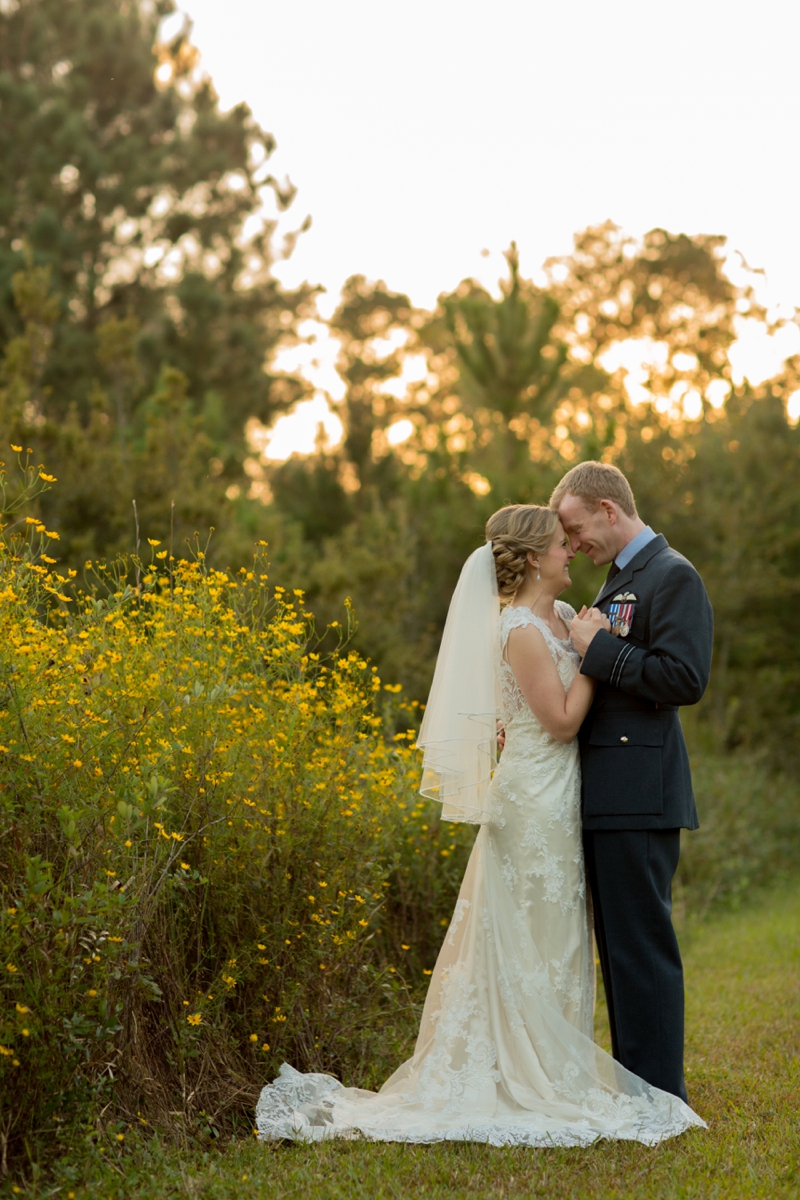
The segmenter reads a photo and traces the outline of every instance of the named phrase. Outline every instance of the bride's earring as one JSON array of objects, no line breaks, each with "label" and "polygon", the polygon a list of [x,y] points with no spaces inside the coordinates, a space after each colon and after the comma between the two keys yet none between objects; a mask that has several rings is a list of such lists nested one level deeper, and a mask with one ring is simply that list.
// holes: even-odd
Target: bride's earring
[{"label": "bride's earring", "polygon": [[536,577],[537,581],[540,581],[541,579],[539,564],[537,562],[536,567],[537,572]]}]

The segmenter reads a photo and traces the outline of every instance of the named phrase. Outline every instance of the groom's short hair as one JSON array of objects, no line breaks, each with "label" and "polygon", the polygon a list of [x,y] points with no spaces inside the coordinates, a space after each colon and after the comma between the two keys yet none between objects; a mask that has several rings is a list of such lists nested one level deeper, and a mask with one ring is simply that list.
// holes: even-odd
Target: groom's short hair
[{"label": "groom's short hair", "polygon": [[554,490],[550,499],[550,508],[557,510],[565,495],[570,494],[579,498],[592,510],[596,510],[601,500],[609,500],[615,503],[630,517],[637,517],[637,512],[633,492],[624,474],[615,466],[594,461],[587,461],[573,468],[563,477]]}]

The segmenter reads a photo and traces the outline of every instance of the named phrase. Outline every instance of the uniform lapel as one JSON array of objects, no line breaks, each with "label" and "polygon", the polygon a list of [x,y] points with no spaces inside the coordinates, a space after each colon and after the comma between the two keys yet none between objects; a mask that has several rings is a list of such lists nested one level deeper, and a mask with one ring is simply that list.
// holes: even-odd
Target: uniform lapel
[{"label": "uniform lapel", "polygon": [[635,572],[643,568],[650,559],[657,553],[669,545],[663,535],[658,534],[641,549],[628,564],[611,579],[606,581],[594,601],[594,607],[596,607],[612,595],[626,590],[626,586],[631,583]]}]

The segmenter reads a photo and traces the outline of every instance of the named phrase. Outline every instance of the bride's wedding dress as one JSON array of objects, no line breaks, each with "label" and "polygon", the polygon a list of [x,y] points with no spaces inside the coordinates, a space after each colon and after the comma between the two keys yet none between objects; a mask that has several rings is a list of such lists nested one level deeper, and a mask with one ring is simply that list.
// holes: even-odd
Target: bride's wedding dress
[{"label": "bride's wedding dress", "polygon": [[[255,1115],[261,1139],[317,1140],[337,1136],[423,1143],[449,1139],[546,1147],[587,1145],[599,1138],[628,1139],[653,1144],[703,1122],[685,1103],[632,1075],[593,1042],[594,956],[581,844],[580,771],[577,742],[563,744],[545,732],[526,703],[504,655],[510,630],[533,623],[542,632],[566,691],[580,662],[569,641],[562,641],[527,607],[508,607],[500,614],[495,667],[499,677],[506,744],[491,784],[492,820],[479,829],[448,931],[431,980],[414,1053],[376,1093],[345,1086],[326,1074],[301,1074],[284,1064],[276,1081],[262,1090]],[[568,623],[575,614],[568,604],[556,601],[561,616]]]}]

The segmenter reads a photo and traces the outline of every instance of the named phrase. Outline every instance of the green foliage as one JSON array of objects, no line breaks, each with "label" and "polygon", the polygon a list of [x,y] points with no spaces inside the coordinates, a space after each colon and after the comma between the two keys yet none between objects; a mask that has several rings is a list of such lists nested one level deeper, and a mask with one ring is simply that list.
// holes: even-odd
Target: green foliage
[{"label": "green foliage", "polygon": [[413,323],[414,311],[407,297],[390,291],[381,283],[372,286],[362,276],[353,276],[344,284],[340,304],[330,322],[331,331],[339,337],[341,348],[336,367],[347,388],[340,410],[344,426],[342,453],[353,474],[349,485],[358,493],[359,507],[364,507],[375,493],[385,495],[387,486],[397,488],[396,462],[384,440],[385,432],[400,411],[405,411],[382,386],[397,375],[402,363],[401,349],[407,340]]},{"label": "green foliage", "polygon": [[571,255],[549,260],[546,267],[552,290],[562,309],[562,319],[570,329],[569,340],[587,355],[596,356],[625,338],[650,338],[668,348],[667,360],[656,361],[649,383],[653,391],[664,392],[694,369],[674,357],[686,352],[695,356],[706,379],[730,374],[727,352],[735,340],[737,314],[763,319],[766,312],[757,302],[751,284],[734,284],[721,268],[726,239],[721,236],[673,234],[661,229],[652,229],[640,240],[625,234],[610,221],[577,234]]},{"label": "green foliage", "polygon": [[[150,561],[96,567],[85,585],[53,568],[51,534],[36,519],[8,528],[0,559],[1,614],[0,805],[4,830],[0,970],[0,1125],[10,1159],[55,1151],[101,1107],[175,1126],[194,1136],[211,1136],[251,1103],[259,1083],[286,1059],[314,1068],[368,1073],[381,1061],[378,1046],[400,1048],[410,1007],[407,986],[432,960],[458,869],[434,872],[456,846],[451,830],[432,821],[429,805],[413,805],[419,770],[404,729],[387,739],[375,704],[382,687],[374,668],[343,646],[322,659],[303,599],[269,587],[261,559],[235,576],[206,568],[204,561],[177,561],[152,539]],[[424,883],[424,903],[411,904],[418,944],[408,956],[408,903]],[[398,884],[399,915],[384,905]],[[404,723],[394,700],[388,728]]]},{"label": "green foliage", "polygon": [[91,385],[87,418],[73,404],[61,420],[37,416],[40,400],[49,396],[49,387],[43,383],[57,309],[50,284],[50,267],[28,267],[13,276],[13,290],[25,322],[23,331],[8,343],[0,367],[0,420],[12,441],[19,441],[47,460],[60,481],[60,488],[41,499],[39,511],[48,524],[57,524],[61,532],[60,556],[63,564],[79,568],[87,557],[107,556],[136,547],[140,527],[183,551],[200,530],[220,529],[219,551],[235,551],[239,562],[246,561],[253,541],[274,526],[261,503],[229,497],[230,480],[225,463],[217,456],[225,451],[214,433],[216,410],[210,399],[201,413],[189,392],[189,378],[175,367],[163,365],[149,394],[139,396],[135,420],[129,420],[127,401],[132,385],[141,381],[136,345],[138,324],[134,318],[107,321],[98,332],[98,356],[113,369],[114,387],[106,392],[96,380]]},{"label": "green foliage", "polygon": [[[286,1060],[374,1086],[408,1053],[426,984],[460,883],[474,830],[440,823],[436,806],[417,799],[419,768],[412,746],[418,704],[398,700],[399,685],[381,685],[375,669],[342,642],[350,629],[327,631],[340,645],[325,656],[302,598],[271,587],[261,558],[234,575],[174,557],[151,538],[149,561],[92,567],[84,584],[54,561],[57,533],[22,515],[53,479],[24,459],[20,485],[3,481],[7,525],[0,560],[0,682],[0,813],[5,830],[1,915],[0,1124],[12,1165],[73,1151],[86,1133],[110,1146],[143,1121],[201,1142],[241,1126],[261,1084]],[[694,765],[704,834],[687,837],[677,893],[679,908],[691,914],[746,896],[758,885],[795,869],[799,842],[797,786],[766,771],[762,760],[715,760],[706,754]],[[759,810],[761,837],[751,838],[749,816]]]},{"label": "green foliage", "polygon": [[797,521],[800,431],[787,423],[783,401],[768,385],[757,392],[745,387],[724,408],[687,427],[644,414],[630,424],[628,441],[619,462],[632,480],[642,512],[662,529],[670,541],[697,565],[703,575],[715,610],[715,650],[710,689],[700,708],[719,749],[769,750],[778,765],[796,770],[800,692],[798,685],[800,642],[792,620],[800,570],[800,538]]},{"label": "green foliage", "polygon": [[[271,274],[275,220],[265,216],[264,202],[286,209],[294,194],[267,173],[275,139],[259,127],[244,104],[222,114],[211,81],[201,73],[186,27],[168,43],[159,41],[159,21],[175,9],[172,0],[143,4],[104,0],[20,0],[0,12],[0,343],[18,387],[5,390],[4,426],[22,426],[26,440],[67,420],[89,429],[100,401],[124,459],[136,458],[145,437],[146,411],[164,364],[184,374],[190,410],[212,444],[203,466],[214,456],[229,481],[241,477],[245,422],[253,416],[267,422],[305,394],[305,384],[268,367],[277,347],[293,337],[313,290],[283,291]],[[55,470],[61,463],[52,452],[49,459]]]},{"label": "green foliage", "polygon": [[681,857],[674,887],[674,901],[680,916],[694,919],[727,908],[737,908],[780,879],[793,879],[800,864],[800,788],[793,774],[771,770],[768,754],[721,754],[693,747],[692,760],[693,781],[698,803],[701,829],[682,835]]},{"label": "green foliage", "polygon": [[553,296],[520,278],[517,246],[513,243],[506,255],[510,276],[501,283],[501,299],[496,301],[471,281],[465,281],[456,293],[441,300],[444,322],[460,368],[460,392],[468,410],[483,409],[499,415],[504,430],[502,464],[505,474],[512,474],[528,456],[524,438],[520,436],[532,419],[541,425],[549,421],[560,392],[568,387],[563,380],[569,349],[556,332],[560,306]]},{"label": "green foliage", "polygon": [[[312,1194],[316,1200],[346,1200],[365,1193],[379,1200],[418,1195],[440,1200],[501,1196],[514,1200],[547,1197],[551,1200],[613,1200],[695,1200],[699,1197],[734,1197],[738,1200],[796,1200],[799,1139],[796,1118],[797,1064],[795,1045],[799,961],[796,931],[800,913],[800,892],[777,888],[763,904],[694,929],[684,954],[687,984],[687,1073],[690,1102],[708,1123],[708,1130],[696,1130],[656,1147],[606,1141],[581,1150],[557,1148],[532,1153],[528,1148],[447,1142],[428,1146],[337,1141],[307,1145],[263,1145],[241,1136],[216,1154],[197,1146],[171,1146],[139,1129],[124,1130],[125,1142],[119,1145],[113,1124],[96,1129],[87,1137],[81,1157],[59,1163],[54,1181],[64,1195],[74,1190],[76,1200],[160,1200],[164,1196],[196,1194],[207,1200],[227,1200],[233,1193],[268,1200],[277,1195]],[[598,1041],[608,1046],[608,1029],[600,994],[596,1026]],[[24,1195],[41,1194],[33,1180]]]}]

